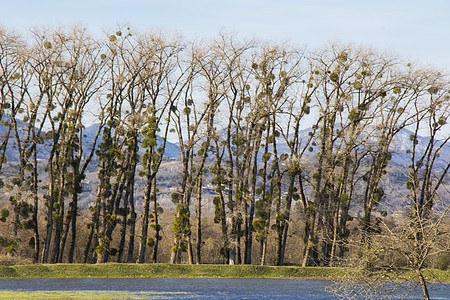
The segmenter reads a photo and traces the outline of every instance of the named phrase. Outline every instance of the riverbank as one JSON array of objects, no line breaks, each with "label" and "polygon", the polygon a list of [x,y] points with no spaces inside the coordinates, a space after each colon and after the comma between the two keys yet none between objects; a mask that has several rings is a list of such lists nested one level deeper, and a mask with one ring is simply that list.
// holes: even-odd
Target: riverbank
[{"label": "riverbank", "polygon": [[[238,278],[296,278],[319,279],[360,279],[361,274],[355,270],[350,268],[306,267],[286,266],[278,267],[272,266],[238,265],[231,266],[227,265],[207,265],[161,264],[130,264],[108,263],[106,264],[38,264],[7,266],[0,266],[0,278],[120,278]],[[432,282],[450,282],[450,271],[428,270],[425,272],[428,281]],[[388,274],[387,279],[393,280],[397,279],[408,280],[414,280],[415,274],[409,271],[404,272]]]}]

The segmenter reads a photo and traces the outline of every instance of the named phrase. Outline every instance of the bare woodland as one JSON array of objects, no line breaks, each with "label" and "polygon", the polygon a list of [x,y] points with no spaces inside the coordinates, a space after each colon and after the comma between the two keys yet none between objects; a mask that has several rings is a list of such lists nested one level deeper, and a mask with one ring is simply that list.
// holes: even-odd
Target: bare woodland
[{"label": "bare woodland", "polygon": [[[138,32],[125,28],[98,38],[91,36],[84,28],[38,28],[25,37],[0,27],[0,164],[1,252],[37,263],[73,263],[139,262],[258,264],[317,266],[362,266],[371,269],[401,266],[415,270],[420,281],[432,258],[449,253],[448,228],[450,162],[439,156],[449,145],[450,83],[447,75],[370,49],[347,45],[328,45],[323,50],[309,51],[284,44],[219,35],[215,40],[193,41],[162,33]],[[407,161],[400,170],[407,180],[396,188],[403,198],[402,212],[384,209],[390,202],[387,179],[394,169],[392,161],[395,137],[406,130],[410,133],[406,151]],[[176,160],[176,181],[171,188],[172,208],[161,205],[162,185],[170,179],[160,171]],[[98,175],[86,205],[80,205],[80,196],[87,188],[86,175],[93,170]],[[179,158],[168,158],[166,153],[169,140],[179,145]],[[94,124],[95,132],[88,136],[85,130]]]}]

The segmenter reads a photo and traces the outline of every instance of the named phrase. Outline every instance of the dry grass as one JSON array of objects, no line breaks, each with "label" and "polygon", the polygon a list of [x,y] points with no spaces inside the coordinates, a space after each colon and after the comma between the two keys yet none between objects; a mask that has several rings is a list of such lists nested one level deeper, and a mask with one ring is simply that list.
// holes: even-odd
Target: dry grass
[{"label": "dry grass", "polygon": [[19,265],[23,265],[32,264],[33,262],[31,258],[27,258],[20,256],[14,256],[2,254],[0,254],[0,265],[7,266]]}]

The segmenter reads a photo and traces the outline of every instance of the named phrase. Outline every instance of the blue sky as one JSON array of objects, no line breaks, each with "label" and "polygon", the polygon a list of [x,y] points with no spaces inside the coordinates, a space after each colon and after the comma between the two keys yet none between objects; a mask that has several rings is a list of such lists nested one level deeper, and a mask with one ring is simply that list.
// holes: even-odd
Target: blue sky
[{"label": "blue sky", "polygon": [[338,41],[371,47],[399,56],[407,60],[419,61],[424,65],[430,65],[440,70],[450,73],[450,0],[307,0],[229,0],[225,1],[201,0],[162,0],[158,1],[132,0],[80,0],[76,1],[54,0],[0,0],[2,9],[1,26],[22,31],[33,26],[48,25],[70,25],[76,23],[81,24],[94,33],[100,33],[106,30],[114,30],[119,26],[130,26],[139,30],[149,29],[180,33],[187,37],[214,37],[220,32],[234,33],[241,37],[254,37],[276,41],[288,41],[294,44],[312,49],[325,47],[328,42]]}]

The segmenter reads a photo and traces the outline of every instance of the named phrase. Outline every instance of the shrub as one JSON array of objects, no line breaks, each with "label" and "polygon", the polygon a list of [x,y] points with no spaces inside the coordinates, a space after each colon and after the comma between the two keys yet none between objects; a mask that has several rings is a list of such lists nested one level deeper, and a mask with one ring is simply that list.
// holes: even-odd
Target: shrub
[{"label": "shrub", "polygon": [[450,252],[441,252],[437,257],[434,263],[434,267],[437,269],[444,271],[448,270],[449,269],[450,261]]}]

